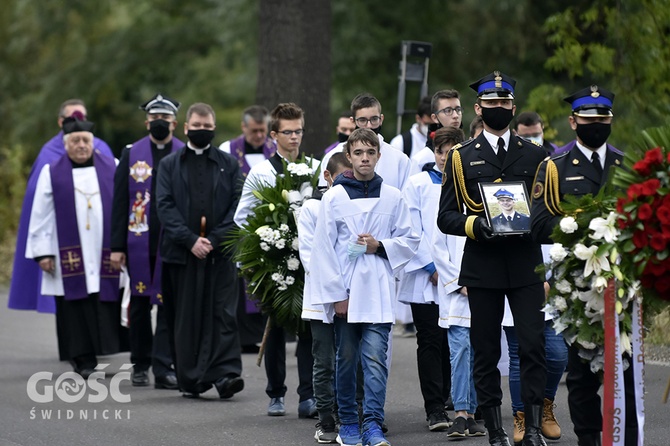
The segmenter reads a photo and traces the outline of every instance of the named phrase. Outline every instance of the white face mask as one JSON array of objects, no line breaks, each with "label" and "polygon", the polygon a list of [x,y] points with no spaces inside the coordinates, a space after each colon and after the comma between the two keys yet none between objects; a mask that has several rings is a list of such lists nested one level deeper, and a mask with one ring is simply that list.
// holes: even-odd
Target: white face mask
[{"label": "white face mask", "polygon": [[537,144],[541,146],[543,145],[543,137],[541,136],[528,136],[530,137],[526,137],[526,139]]},{"label": "white face mask", "polygon": [[429,128],[429,126],[425,124],[421,123],[418,125],[418,129],[419,131],[422,135],[427,137]]},{"label": "white face mask", "polygon": [[352,263],[355,259],[361,255],[365,254],[367,249],[367,245],[363,244],[362,245],[350,240],[347,247],[347,252],[349,259]]}]

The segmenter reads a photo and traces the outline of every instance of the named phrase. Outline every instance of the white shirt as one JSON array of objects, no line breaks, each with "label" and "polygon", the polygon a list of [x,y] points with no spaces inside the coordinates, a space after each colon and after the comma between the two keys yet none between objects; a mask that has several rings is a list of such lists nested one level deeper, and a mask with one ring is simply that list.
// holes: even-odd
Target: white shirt
[{"label": "white shirt", "polygon": [[415,154],[411,158],[414,163],[418,166],[419,170],[422,170],[425,165],[429,163],[435,162],[435,156],[434,151],[430,148],[426,146]]},{"label": "white shirt", "polygon": [[[252,168],[266,159],[265,155],[261,151],[261,153],[245,153],[245,159],[248,165]],[[223,151],[232,155],[230,145],[230,140],[220,143],[219,149]]]},{"label": "white shirt", "polygon": [[431,250],[439,278],[438,289],[438,297],[439,313],[438,326],[445,328],[452,326],[470,327],[471,314],[467,297],[458,291],[462,288],[458,283],[463,252],[466,238],[461,236],[445,235],[438,229],[436,220],[431,240]]},{"label": "white shirt", "polygon": [[508,129],[504,134],[499,137],[488,132],[484,129],[483,134],[493,149],[494,153],[498,154],[498,141],[500,137],[502,137],[504,141],[504,146],[506,151],[508,150],[509,146],[510,137],[511,133]]},{"label": "white shirt", "polygon": [[606,143],[596,150],[595,151],[584,146],[577,141],[576,144],[579,150],[582,152],[589,162],[591,162],[593,152],[597,152],[599,156],[599,161],[603,170],[604,168],[605,162],[607,154],[607,148]]},{"label": "white shirt", "polygon": [[[426,146],[427,136],[423,134],[419,131],[419,127],[418,123],[414,123],[409,130],[410,132],[412,145],[409,157],[411,158]],[[403,134],[398,134],[390,141],[390,145],[395,148],[404,153],[405,151]]]},{"label": "white shirt", "polygon": [[[258,188],[261,185],[266,185],[271,187],[275,185],[277,172],[272,164],[269,160],[264,160],[251,169],[244,182],[240,200],[234,216],[234,221],[237,226],[241,226],[246,223],[247,217],[251,214],[253,209],[260,201],[253,195],[253,190]],[[314,169],[318,168],[319,164],[318,160],[309,157],[305,157],[307,163]]]}]

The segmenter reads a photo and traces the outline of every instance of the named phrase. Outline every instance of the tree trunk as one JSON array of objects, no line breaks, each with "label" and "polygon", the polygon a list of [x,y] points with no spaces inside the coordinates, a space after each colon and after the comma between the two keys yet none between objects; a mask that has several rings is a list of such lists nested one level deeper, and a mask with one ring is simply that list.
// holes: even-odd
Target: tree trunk
[{"label": "tree trunk", "polygon": [[332,142],[334,125],[330,119],[331,56],[330,52],[331,38],[331,9],[330,0],[260,0],[259,23],[258,78],[256,103],[261,104],[271,110],[280,102],[295,102],[305,111],[305,133],[301,149],[306,153],[320,156],[325,148]]}]

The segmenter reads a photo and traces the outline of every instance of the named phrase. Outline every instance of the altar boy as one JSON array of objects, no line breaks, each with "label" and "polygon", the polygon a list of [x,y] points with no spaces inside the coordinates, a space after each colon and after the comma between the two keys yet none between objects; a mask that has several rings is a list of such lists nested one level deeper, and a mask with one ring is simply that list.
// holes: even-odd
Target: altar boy
[{"label": "altar boy", "polygon": [[[324,194],[315,232],[311,264],[319,267],[311,267],[313,302],[325,304],[332,303],[335,311],[337,404],[341,424],[338,441],[343,445],[367,444],[377,446],[389,445],[382,432],[388,371],[386,358],[389,335],[394,318],[395,281],[393,274],[404,266],[414,255],[419,245],[419,236],[413,232],[408,208],[399,190],[384,184],[382,178],[373,171],[380,157],[379,141],[375,133],[368,129],[357,129],[350,136],[345,146],[346,155],[354,170],[340,175],[331,189]],[[360,360],[364,376],[363,425],[359,427],[356,397],[356,369]]]}]

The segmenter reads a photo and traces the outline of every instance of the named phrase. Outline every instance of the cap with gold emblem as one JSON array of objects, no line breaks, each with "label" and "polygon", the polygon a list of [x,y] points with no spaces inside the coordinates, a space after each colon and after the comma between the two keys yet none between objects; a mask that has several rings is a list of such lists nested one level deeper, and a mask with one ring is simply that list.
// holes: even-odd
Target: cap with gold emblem
[{"label": "cap with gold emblem", "polygon": [[510,99],[514,100],[514,89],[516,81],[510,77],[499,71],[494,71],[494,72],[486,76],[471,84],[470,83],[470,88],[477,92],[478,98],[482,100]]},{"label": "cap with gold emblem", "polygon": [[596,85],[582,89],[563,99],[572,105],[572,111],[573,115],[583,117],[613,117],[612,107],[615,94],[607,90]]}]

